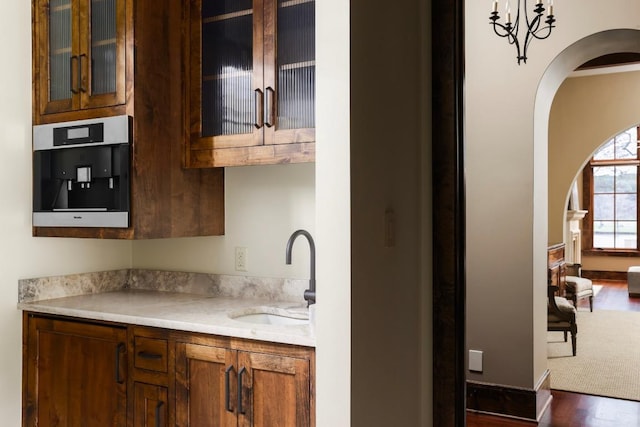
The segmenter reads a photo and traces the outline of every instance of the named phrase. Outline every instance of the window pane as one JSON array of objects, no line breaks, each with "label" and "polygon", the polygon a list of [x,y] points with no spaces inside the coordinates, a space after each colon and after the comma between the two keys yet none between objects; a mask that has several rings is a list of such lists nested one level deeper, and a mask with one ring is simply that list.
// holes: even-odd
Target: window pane
[{"label": "window pane", "polygon": [[603,145],[594,156],[594,160],[605,160],[609,161],[607,166],[592,166],[593,176],[593,187],[591,191],[593,203],[592,209],[593,215],[593,247],[605,249],[638,249],[637,229],[638,213],[638,165],[629,165],[628,160],[638,160],[638,128],[635,126],[625,131],[620,133]]},{"label": "window pane", "polygon": [[616,223],[616,248],[634,249],[637,248],[637,222],[633,221],[620,221]]},{"label": "window pane", "polygon": [[594,156],[594,160],[613,160],[615,152],[614,140],[612,139],[606,143],[598,150]]},{"label": "window pane", "polygon": [[600,149],[594,154],[594,160],[634,159],[637,158],[637,141],[638,139],[637,128],[635,126],[617,135],[613,138],[602,145]]},{"label": "window pane", "polygon": [[593,209],[594,221],[605,220],[614,220],[614,195],[610,194],[606,194],[604,195],[594,195],[594,204]]},{"label": "window pane", "polygon": [[637,193],[637,166],[616,166],[615,169],[616,177],[615,188],[615,192],[620,193]]},{"label": "window pane", "polygon": [[614,248],[614,225],[613,221],[594,221],[593,248]]},{"label": "window pane", "polygon": [[634,221],[637,220],[637,196],[634,192],[634,194],[617,194],[615,201],[616,206],[615,213],[615,219],[619,221],[622,220],[630,220]]},{"label": "window pane", "polygon": [[637,158],[637,129],[638,128],[634,127],[618,135],[614,138],[615,142],[615,159],[633,159]]},{"label": "window pane", "polygon": [[611,166],[595,167],[593,169],[594,193],[614,193],[614,181],[615,167]]}]

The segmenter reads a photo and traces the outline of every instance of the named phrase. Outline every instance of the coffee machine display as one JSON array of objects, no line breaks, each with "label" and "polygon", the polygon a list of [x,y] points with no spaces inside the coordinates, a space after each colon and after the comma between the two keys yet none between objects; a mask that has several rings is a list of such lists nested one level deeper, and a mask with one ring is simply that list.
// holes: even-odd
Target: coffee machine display
[{"label": "coffee machine display", "polygon": [[127,228],[129,224],[130,186],[130,158],[131,120],[127,115],[114,117],[34,126],[33,133],[34,142],[33,165],[33,225],[40,227],[114,227]]}]

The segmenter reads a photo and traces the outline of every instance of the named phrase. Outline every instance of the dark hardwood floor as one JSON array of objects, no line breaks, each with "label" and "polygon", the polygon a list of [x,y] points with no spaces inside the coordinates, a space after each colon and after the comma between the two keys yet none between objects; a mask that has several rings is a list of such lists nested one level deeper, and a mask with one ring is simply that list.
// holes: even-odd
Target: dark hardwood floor
[{"label": "dark hardwood floor", "polygon": [[[537,425],[541,427],[635,427],[640,426],[640,402],[552,390],[553,398],[549,407],[538,424],[505,418],[473,413],[469,412],[467,416],[467,427],[489,426],[494,427],[509,427],[532,426]],[[632,298],[628,296],[626,282],[603,281],[593,282],[597,285],[603,285],[594,300],[594,310],[640,311],[640,298]],[[588,310],[588,300],[581,300],[578,305],[579,310]]]}]

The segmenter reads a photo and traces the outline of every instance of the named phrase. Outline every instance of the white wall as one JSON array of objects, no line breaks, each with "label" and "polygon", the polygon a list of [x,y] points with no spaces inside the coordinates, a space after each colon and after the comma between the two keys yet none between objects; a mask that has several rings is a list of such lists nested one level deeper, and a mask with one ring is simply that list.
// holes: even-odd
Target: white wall
[{"label": "white wall", "polygon": [[317,149],[316,168],[316,187],[318,262],[318,286],[316,370],[316,422],[318,427],[349,426],[351,414],[351,324],[352,310],[351,287],[351,219],[350,200],[352,195],[350,185],[350,100],[350,2],[341,0],[322,0],[316,2],[316,57],[317,61],[316,88]]},{"label": "white wall", "polygon": [[[548,114],[556,87],[550,92],[538,91],[541,80],[551,61],[573,43],[593,33],[614,28],[637,28],[640,24],[640,3],[634,0],[621,0],[606,8],[576,0],[565,0],[554,5],[557,27],[548,40],[533,40],[530,46],[528,64],[517,66],[515,48],[494,34],[488,23],[489,2],[465,1],[466,84],[465,103],[466,129],[467,211],[467,347],[484,351],[484,374],[468,374],[469,379],[532,389],[546,368],[545,322],[547,219],[547,132]],[[544,118],[544,108],[536,111],[535,106],[549,102]]]},{"label": "white wall", "polygon": [[[307,229],[315,238],[315,164],[298,164],[225,168],[225,236],[167,239],[143,240],[133,242],[134,253],[133,264],[136,268],[153,268],[183,271],[192,271],[236,275],[268,277],[309,278],[309,247],[304,238],[297,239],[293,248],[292,265],[285,265],[285,247],[291,233],[300,228]],[[244,247],[248,249],[247,272],[235,271],[235,247]]]},{"label": "white wall", "polygon": [[0,48],[1,54],[5,61],[0,70],[0,143],[0,192],[2,199],[0,206],[0,220],[2,224],[2,234],[0,238],[0,334],[3,338],[3,350],[0,354],[0,412],[3,425],[14,427],[21,425],[21,313],[16,309],[17,299],[17,281],[21,278],[123,268],[130,267],[132,250],[130,242],[69,239],[41,238],[31,238],[31,17],[30,2],[18,0],[5,0],[0,18],[0,40],[5,41]]}]

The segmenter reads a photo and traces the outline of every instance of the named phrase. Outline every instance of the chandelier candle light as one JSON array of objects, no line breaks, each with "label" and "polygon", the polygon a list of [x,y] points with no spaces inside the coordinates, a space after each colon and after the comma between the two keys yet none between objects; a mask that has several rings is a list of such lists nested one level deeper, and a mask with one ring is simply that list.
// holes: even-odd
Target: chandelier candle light
[{"label": "chandelier candle light", "polygon": [[527,0],[523,0],[524,6],[524,18],[526,25],[526,34],[522,46],[518,38],[518,32],[520,28],[520,0],[518,0],[515,21],[512,21],[511,9],[509,0],[506,1],[505,10],[505,19],[504,24],[499,23],[498,0],[494,0],[490,19],[490,25],[493,25],[494,32],[500,37],[506,37],[509,43],[516,45],[518,65],[523,61],[526,65],[527,57],[527,50],[530,42],[535,38],[541,40],[549,37],[556,21],[553,14],[553,0],[548,0],[548,11],[544,26],[542,26],[542,21],[545,8],[543,4],[543,0],[535,0],[535,5],[533,8],[534,17],[531,21],[527,12]]}]

